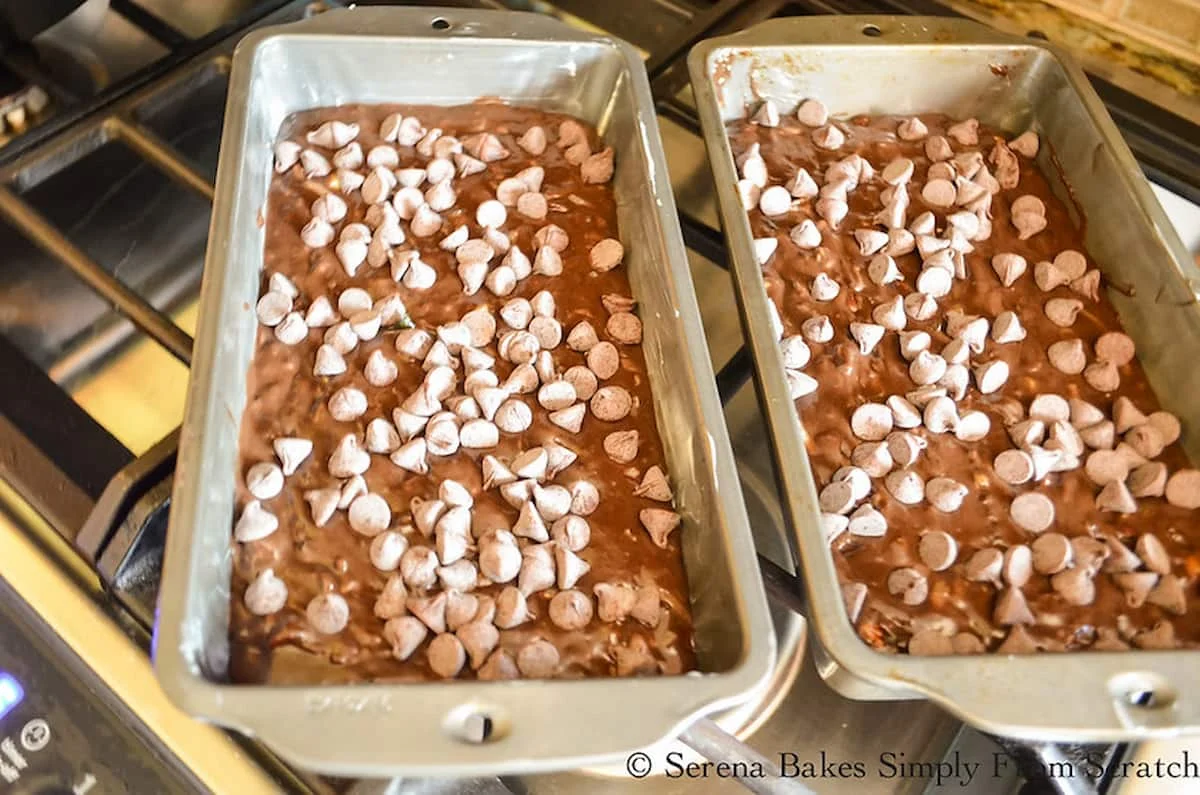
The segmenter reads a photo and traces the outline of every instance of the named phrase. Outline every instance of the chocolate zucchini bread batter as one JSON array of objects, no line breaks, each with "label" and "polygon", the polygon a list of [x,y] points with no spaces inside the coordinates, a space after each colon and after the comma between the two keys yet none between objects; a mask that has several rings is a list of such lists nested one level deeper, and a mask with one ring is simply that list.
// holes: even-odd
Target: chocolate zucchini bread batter
[{"label": "chocolate zucchini bread batter", "polygon": [[592,129],[565,115],[481,102],[457,107],[354,105],[301,112],[283,124],[266,211],[263,292],[256,309],[260,323],[241,428],[232,594],[230,677],[239,682],[299,683],[474,678],[621,676],[684,672],[693,668],[692,630],[677,527],[641,344],[642,329],[623,264],[612,189],[613,155]]},{"label": "chocolate zucchini bread batter", "polygon": [[1200,473],[1190,468],[1179,443],[1180,422],[1160,409],[1070,216],[1034,163],[1040,139],[1031,131],[1010,141],[976,123],[932,115],[831,120],[820,101],[808,100],[786,117],[768,103],[728,129],[758,255],[770,297],[780,316],[780,344],[790,387],[803,422],[822,509],[822,528],[830,542],[849,614],[863,640],[882,651],[930,654],[1195,647],[1200,646],[1200,523]]}]

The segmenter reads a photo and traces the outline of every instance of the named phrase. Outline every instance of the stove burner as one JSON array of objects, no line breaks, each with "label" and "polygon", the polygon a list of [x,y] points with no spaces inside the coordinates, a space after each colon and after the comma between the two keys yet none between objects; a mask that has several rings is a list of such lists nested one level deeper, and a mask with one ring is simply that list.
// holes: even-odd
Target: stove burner
[{"label": "stove burner", "polygon": [[0,0],[0,41],[7,43],[32,41],[35,37],[73,14],[86,0],[38,0],[34,3],[27,0]]}]

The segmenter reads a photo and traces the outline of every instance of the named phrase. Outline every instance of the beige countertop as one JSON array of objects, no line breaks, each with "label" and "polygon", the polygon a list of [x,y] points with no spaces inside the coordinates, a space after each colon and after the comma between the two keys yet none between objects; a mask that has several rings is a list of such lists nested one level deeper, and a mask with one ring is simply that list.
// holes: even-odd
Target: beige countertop
[{"label": "beige countertop", "polygon": [[1087,70],[1135,94],[1200,125],[1200,65],[1092,21],[1037,0],[946,0],[948,5],[959,12],[1012,34],[1025,35],[1037,31],[1053,42],[1071,50]]}]

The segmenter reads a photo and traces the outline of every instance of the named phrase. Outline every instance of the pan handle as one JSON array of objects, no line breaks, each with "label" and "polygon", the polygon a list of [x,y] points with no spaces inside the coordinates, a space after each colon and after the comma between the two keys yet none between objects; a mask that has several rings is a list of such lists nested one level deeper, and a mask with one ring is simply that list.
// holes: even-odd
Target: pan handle
[{"label": "pan handle", "polygon": [[264,29],[260,33],[286,32],[290,35],[301,33],[367,36],[400,36],[435,39],[444,38],[498,38],[516,40],[543,40],[592,42],[608,38],[573,28],[555,18],[533,12],[499,11],[444,7],[349,7],[328,10],[304,20]]},{"label": "pan handle", "polygon": [[747,744],[725,731],[716,723],[706,718],[700,718],[679,735],[679,740],[708,760],[734,763],[735,767],[743,765],[748,769],[760,769],[765,774],[737,778],[738,782],[748,790],[759,795],[815,795],[813,791],[798,780],[783,777],[781,770],[774,762]]},{"label": "pan handle", "polygon": [[651,759],[642,751],[680,733],[705,713],[741,702],[721,695],[731,687],[728,681],[754,672],[737,670],[724,674],[667,678],[584,679],[576,681],[519,680],[487,683],[428,682],[389,686],[333,685],[296,686],[216,684],[197,675],[181,655],[157,649],[155,662],[163,690],[186,713],[254,736],[290,764],[324,774],[356,778],[433,777],[481,776],[547,772],[559,769],[622,764],[632,777],[648,775]]},{"label": "pan handle", "polygon": [[[910,680],[910,688],[929,697],[965,722],[990,733],[1008,737],[1053,742],[1074,742],[1083,737],[1092,742],[1118,742],[1169,738],[1200,733],[1200,702],[1197,698],[1200,673],[1195,664],[1194,651],[1145,651],[1137,652],[1086,652],[1087,664],[1072,667],[1068,658],[1063,660],[1062,676],[1047,677],[1042,655],[990,656],[975,658],[971,667],[940,666],[942,659],[923,660],[928,667]],[[1054,704],[1071,705],[1067,715],[1055,709]],[[1137,654],[1137,668],[1131,666],[1130,654]]]},{"label": "pan handle", "polygon": [[1159,674],[1145,671],[1131,671],[1114,675],[1109,680],[1109,693],[1115,716],[1122,726],[1139,734],[1169,734],[1180,725],[1197,725],[1200,721],[1200,715],[1195,714],[1195,708],[1189,710],[1189,703],[1181,700],[1184,695],[1165,677]]},{"label": "pan handle", "polygon": [[[892,15],[849,15],[835,16],[781,17],[762,21],[742,31],[721,37],[713,42],[725,46],[793,46],[814,45],[825,46],[878,44],[887,46],[898,45],[982,45],[1009,44],[1016,46],[1031,43],[1030,39],[1003,33],[973,20],[952,18]],[[1047,42],[1038,40],[1035,44],[1044,48]]]}]

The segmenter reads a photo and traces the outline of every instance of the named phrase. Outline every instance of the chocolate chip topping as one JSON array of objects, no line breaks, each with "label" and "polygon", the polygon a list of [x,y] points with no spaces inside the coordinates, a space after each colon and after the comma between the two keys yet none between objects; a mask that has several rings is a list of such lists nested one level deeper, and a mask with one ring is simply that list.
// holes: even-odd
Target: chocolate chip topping
[{"label": "chocolate chip topping", "polygon": [[[1197,575],[1200,570],[1200,473],[1187,468],[1177,419],[1159,409],[1129,337],[1125,335],[1069,212],[1030,159],[1041,147],[1032,131],[1007,144],[993,129],[940,116],[853,118],[813,131],[785,113],[774,128],[731,122],[728,131],[738,163],[750,160],[759,191],[778,185],[802,187],[787,211],[766,218],[756,206],[747,210],[769,297],[778,309],[780,338],[806,341],[806,391],[793,394],[807,433],[808,452],[825,512],[822,523],[843,587],[855,589],[851,615],[863,640],[880,649],[922,654],[1033,651],[1096,648],[1200,646]],[[852,464],[871,478],[870,492],[859,502],[836,474]],[[945,511],[954,482],[966,489],[953,511]],[[1158,570],[1175,578],[1160,587]]]},{"label": "chocolate chip topping", "polygon": [[[234,557],[230,675],[235,681],[282,683],[679,673],[695,667],[688,602],[677,523],[641,345],[643,331],[625,268],[611,183],[613,156],[592,129],[562,115],[482,102],[458,107],[350,106],[301,112],[284,122],[266,214],[263,296],[255,307],[259,329],[240,435],[237,534]],[[626,581],[655,596],[652,623],[591,615],[593,586]]]}]

